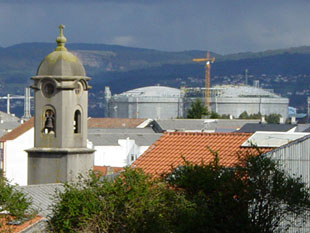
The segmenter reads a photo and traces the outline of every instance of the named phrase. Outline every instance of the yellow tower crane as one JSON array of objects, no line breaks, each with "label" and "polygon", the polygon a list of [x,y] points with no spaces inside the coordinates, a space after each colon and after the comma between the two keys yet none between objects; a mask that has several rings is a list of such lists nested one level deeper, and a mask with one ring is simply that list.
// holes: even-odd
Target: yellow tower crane
[{"label": "yellow tower crane", "polygon": [[209,107],[210,101],[210,76],[211,62],[212,64],[215,60],[215,58],[214,57],[210,58],[210,54],[209,51],[207,51],[206,58],[196,58],[192,59],[192,61],[197,62],[206,62],[205,67],[205,105],[210,111]]}]

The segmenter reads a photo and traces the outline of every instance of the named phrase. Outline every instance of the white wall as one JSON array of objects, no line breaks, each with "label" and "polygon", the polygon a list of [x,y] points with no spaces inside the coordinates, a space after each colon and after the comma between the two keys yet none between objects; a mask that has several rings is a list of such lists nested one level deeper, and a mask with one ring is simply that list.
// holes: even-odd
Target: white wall
[{"label": "white wall", "polygon": [[[291,143],[287,145],[282,146],[266,154],[272,158],[278,161],[289,174],[295,177],[301,177],[302,181],[306,183],[307,187],[310,187],[310,136],[308,135],[301,139],[298,139]],[[308,217],[306,221],[303,225],[301,229],[291,227],[288,231],[290,233],[296,232],[303,233],[310,232],[310,218]]]},{"label": "white wall", "polygon": [[133,140],[128,138],[126,139],[119,139],[118,142],[119,145],[111,146],[95,146],[94,149],[96,150],[94,156],[94,165],[97,166],[102,166],[123,167],[128,166],[142,154],[148,147],[149,146],[142,146],[140,147],[135,144],[135,140]]},{"label": "white wall", "polygon": [[4,143],[4,168],[5,174],[7,178],[11,184],[27,185],[27,177],[28,169],[27,171],[28,163],[28,154],[24,150],[34,147],[34,128],[32,128],[26,132],[13,140],[9,140]]}]

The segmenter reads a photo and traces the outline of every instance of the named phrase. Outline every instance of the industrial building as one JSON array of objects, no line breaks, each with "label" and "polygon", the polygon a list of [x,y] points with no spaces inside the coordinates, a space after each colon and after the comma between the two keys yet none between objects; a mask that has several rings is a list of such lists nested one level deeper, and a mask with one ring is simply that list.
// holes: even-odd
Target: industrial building
[{"label": "industrial building", "polygon": [[221,115],[223,114],[227,114],[231,115],[236,118],[243,112],[245,111],[249,114],[254,114],[261,113],[262,115],[279,114],[285,119],[288,117],[288,109],[289,99],[281,97],[278,95],[274,94],[272,90],[267,90],[260,88],[252,86],[236,86],[227,85],[223,86],[216,86],[211,89],[210,94],[210,104],[211,110]]},{"label": "industrial building", "polygon": [[[140,118],[165,119],[173,119],[186,117],[186,113],[194,99],[200,98],[203,103],[205,100],[204,96],[205,92],[205,88],[187,88],[179,89],[161,86],[150,86],[134,89],[120,94],[112,95],[108,87],[105,88],[105,99],[106,117],[119,118]],[[281,97],[278,95],[274,94],[272,90],[266,90],[258,87],[242,85],[240,86],[225,85],[223,86],[216,86],[210,89],[210,110],[221,115],[225,114],[238,118],[241,113],[245,111],[249,114],[255,114],[260,113],[263,115],[268,115],[273,113],[282,115],[285,121],[288,117],[288,109],[289,99]]]},{"label": "industrial building", "polygon": [[179,89],[169,87],[161,86],[149,86],[147,87],[139,88],[135,89],[116,95],[112,96],[110,91],[107,87],[105,88],[106,116],[116,118],[141,118],[164,119],[169,119],[183,117],[184,115],[183,99],[184,97],[183,91]]}]

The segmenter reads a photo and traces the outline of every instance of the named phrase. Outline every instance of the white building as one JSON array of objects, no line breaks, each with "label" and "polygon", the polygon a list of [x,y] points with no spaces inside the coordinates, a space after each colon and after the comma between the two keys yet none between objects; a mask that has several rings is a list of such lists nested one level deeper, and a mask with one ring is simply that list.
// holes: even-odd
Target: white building
[{"label": "white building", "polygon": [[12,184],[27,185],[27,179],[28,155],[25,149],[29,148],[34,146],[34,135],[33,118],[32,118],[21,125],[5,135],[0,138],[0,146],[2,154],[2,161],[0,158],[0,167],[4,172],[6,177]]},{"label": "white building", "polygon": [[[99,166],[123,167],[129,165],[137,158],[154,142],[162,135],[155,132],[150,128],[141,128],[147,126],[151,119],[121,119],[99,118],[91,118],[88,122],[89,127],[88,134],[87,147],[96,150],[94,157],[94,165]],[[4,171],[5,175],[11,184],[27,185],[28,163],[28,155],[25,150],[34,146],[34,122],[32,117],[31,119],[11,131],[4,136],[0,138],[0,168]],[[124,127],[122,128],[113,128],[115,127]]]},{"label": "white building", "polygon": [[100,166],[123,167],[128,166],[134,161],[152,144],[162,135],[155,132],[150,128],[142,128],[140,129],[89,129],[88,138],[92,143],[95,150],[95,155],[94,166]]}]

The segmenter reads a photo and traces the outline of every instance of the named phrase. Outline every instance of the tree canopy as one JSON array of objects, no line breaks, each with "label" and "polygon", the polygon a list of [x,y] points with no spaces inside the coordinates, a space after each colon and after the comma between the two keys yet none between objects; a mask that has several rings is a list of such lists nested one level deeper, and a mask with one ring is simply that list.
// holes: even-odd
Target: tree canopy
[{"label": "tree canopy", "polygon": [[276,113],[268,115],[266,117],[266,122],[270,124],[279,124],[280,122],[281,115],[279,114],[274,114]]},{"label": "tree canopy", "polygon": [[166,186],[166,184],[145,174],[140,170],[130,168],[126,168],[119,176],[112,181],[94,173],[90,173],[89,178],[80,177],[80,182],[65,185],[65,192],[56,194],[57,203],[53,206],[53,213],[50,222],[50,229],[55,232],[111,232],[115,233],[124,232],[179,232],[180,223],[190,215],[193,210],[193,205],[182,196]]},{"label": "tree canopy", "polygon": [[64,193],[58,193],[53,208],[53,214],[50,220],[51,230],[55,232],[179,232],[255,232],[284,232],[293,222],[285,220],[291,218],[303,220],[308,216],[310,207],[310,197],[309,190],[300,178],[292,177],[279,167],[277,163],[263,155],[240,157],[240,162],[233,167],[226,167],[221,165],[216,152],[213,162],[207,163],[193,164],[185,160],[183,165],[176,167],[169,174],[164,174],[158,179],[145,174],[140,170],[132,168],[127,168],[115,180],[110,180],[92,172],[88,178],[81,177],[80,183],[66,184]]},{"label": "tree canopy", "polygon": [[[17,190],[16,190],[15,186],[9,184],[7,180],[4,176],[2,171],[0,168],[0,212],[6,213],[5,214],[1,216],[4,217],[8,219],[16,218],[16,220],[24,220],[28,218],[31,218],[35,213],[35,212],[31,207],[32,201],[28,198],[27,198],[25,194]],[[1,220],[0,222],[0,229],[1,227]]]},{"label": "tree canopy", "polygon": [[204,116],[207,116],[209,114],[208,109],[208,108],[204,106],[200,99],[197,98],[193,103],[192,101],[190,108],[187,112],[187,118],[192,119],[200,119]]},{"label": "tree canopy", "polygon": [[278,231],[283,232],[291,226],[292,222],[286,220],[293,219],[304,220],[309,215],[310,205],[310,197],[309,190],[299,177],[292,177],[279,167],[277,163],[271,159],[262,155],[258,156],[249,156],[245,158],[240,158],[240,163],[231,168],[220,165],[217,156],[212,163],[195,165],[185,161],[184,165],[172,171],[170,174],[166,175],[166,179],[170,185],[185,192],[186,199],[196,204],[195,214],[189,221],[190,228],[195,232],[276,232]]}]

